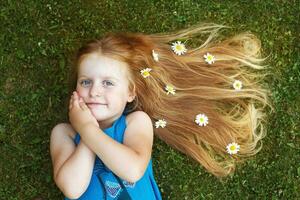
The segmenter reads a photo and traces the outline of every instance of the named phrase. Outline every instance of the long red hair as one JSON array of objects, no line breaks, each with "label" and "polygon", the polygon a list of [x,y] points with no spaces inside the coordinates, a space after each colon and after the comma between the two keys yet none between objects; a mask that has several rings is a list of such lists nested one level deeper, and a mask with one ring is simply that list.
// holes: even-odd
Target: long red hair
[{"label": "long red hair", "polygon": [[[225,176],[234,170],[236,161],[240,161],[243,158],[256,154],[262,146],[261,140],[265,135],[266,131],[262,123],[266,116],[264,111],[266,104],[272,107],[268,98],[269,92],[260,82],[266,74],[262,72],[263,67],[260,63],[264,60],[260,58],[260,41],[253,35],[249,33],[243,33],[222,41],[214,41],[217,31],[224,26],[212,24],[204,24],[167,34],[156,34],[150,35],[138,33],[109,33],[100,39],[91,41],[79,49],[73,71],[73,86],[76,86],[78,64],[87,55],[95,52],[126,63],[128,67],[129,77],[129,89],[136,92],[136,99],[125,107],[127,113],[139,110],[146,112],[152,119],[154,124],[158,119],[166,119],[167,127],[155,129],[155,134],[169,145],[190,156],[200,163],[210,172],[218,177]],[[170,49],[170,42],[178,39],[182,40],[191,39],[200,34],[209,34],[207,40],[203,42],[197,48],[189,48],[186,54],[179,56]],[[200,113],[205,113],[209,120],[208,126],[199,127],[195,122],[195,116]],[[226,146],[233,141],[240,145],[240,151],[234,155],[229,155],[226,151]],[[216,61],[211,65],[205,63],[203,56],[208,52],[216,57]],[[243,86],[242,91],[235,91],[232,86],[234,80],[242,80]],[[172,85],[177,90],[175,95],[167,95],[165,85]],[[141,77],[140,71],[146,68],[151,68],[150,76],[146,78]],[[152,56],[152,49],[159,54],[159,62],[155,61]]]}]

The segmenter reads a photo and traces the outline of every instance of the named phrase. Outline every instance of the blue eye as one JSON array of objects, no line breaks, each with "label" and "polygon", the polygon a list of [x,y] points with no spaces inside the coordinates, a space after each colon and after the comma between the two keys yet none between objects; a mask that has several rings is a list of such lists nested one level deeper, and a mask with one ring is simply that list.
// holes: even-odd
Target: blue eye
[{"label": "blue eye", "polygon": [[[102,81],[104,82],[104,86],[111,86],[115,85],[111,82],[107,80],[104,80],[106,81]],[[105,85],[105,83],[106,83],[106,84]]]},{"label": "blue eye", "polygon": [[91,83],[91,81],[89,80],[84,80],[80,81],[80,84],[84,87],[88,87]]}]

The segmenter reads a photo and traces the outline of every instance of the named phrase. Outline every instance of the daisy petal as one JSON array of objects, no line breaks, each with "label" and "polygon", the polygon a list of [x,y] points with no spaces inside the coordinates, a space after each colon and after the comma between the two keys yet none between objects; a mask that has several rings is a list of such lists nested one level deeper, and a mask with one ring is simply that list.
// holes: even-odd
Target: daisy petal
[{"label": "daisy petal", "polygon": [[235,80],[233,84],[233,88],[238,91],[240,91],[242,88],[242,82],[238,80]]},{"label": "daisy petal", "polygon": [[184,44],[182,43],[180,42],[182,41],[178,41],[171,44],[173,45],[171,47],[175,54],[180,55],[182,55],[187,52],[187,50]]},{"label": "daisy petal", "polygon": [[177,90],[173,89],[175,88],[169,85],[166,85],[165,89],[167,92],[167,94],[171,93],[171,94],[175,95],[175,91]]},{"label": "daisy petal", "polygon": [[164,128],[165,127],[167,123],[164,119],[161,119],[155,122],[155,127],[157,128],[161,127]]},{"label": "daisy petal", "polygon": [[149,76],[150,76],[150,71],[153,69],[147,68],[144,69],[140,71],[140,72],[143,77],[146,78]]},{"label": "daisy petal", "polygon": [[204,114],[198,114],[196,117],[195,122],[200,126],[206,126],[208,123],[208,117]]},{"label": "daisy petal", "polygon": [[157,53],[153,50],[152,51],[152,55],[154,60],[157,62],[159,61],[159,54]]},{"label": "daisy petal", "polygon": [[237,154],[237,153],[240,149],[240,147],[237,143],[233,142],[234,143],[231,143],[226,146],[226,150],[230,155]]},{"label": "daisy petal", "polygon": [[211,64],[215,62],[215,57],[209,53],[208,53],[204,55],[205,61],[209,64]]}]

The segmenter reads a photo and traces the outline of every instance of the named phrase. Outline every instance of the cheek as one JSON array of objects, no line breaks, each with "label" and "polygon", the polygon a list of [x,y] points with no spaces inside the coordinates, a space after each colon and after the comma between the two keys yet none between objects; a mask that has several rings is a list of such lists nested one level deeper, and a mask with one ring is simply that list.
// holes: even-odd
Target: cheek
[{"label": "cheek", "polygon": [[77,87],[76,90],[79,95],[79,96],[84,97],[88,95],[88,90],[81,87]]}]

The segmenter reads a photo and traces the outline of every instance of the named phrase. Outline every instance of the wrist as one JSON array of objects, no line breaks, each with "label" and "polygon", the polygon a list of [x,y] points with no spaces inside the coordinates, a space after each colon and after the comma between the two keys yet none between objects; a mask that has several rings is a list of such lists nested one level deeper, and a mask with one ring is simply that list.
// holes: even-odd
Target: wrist
[{"label": "wrist", "polygon": [[100,128],[93,123],[89,122],[90,123],[86,123],[80,126],[78,131],[80,135],[85,133],[88,132],[89,132],[89,130],[97,128],[96,129]]},{"label": "wrist", "polygon": [[78,146],[81,150],[89,153],[92,155],[96,155],[95,154],[87,145],[83,140],[81,140]]}]

